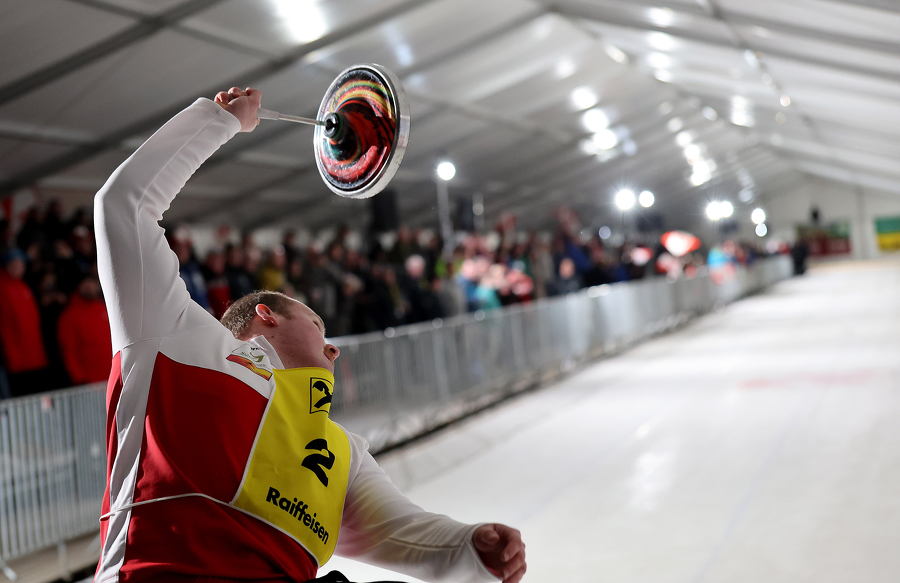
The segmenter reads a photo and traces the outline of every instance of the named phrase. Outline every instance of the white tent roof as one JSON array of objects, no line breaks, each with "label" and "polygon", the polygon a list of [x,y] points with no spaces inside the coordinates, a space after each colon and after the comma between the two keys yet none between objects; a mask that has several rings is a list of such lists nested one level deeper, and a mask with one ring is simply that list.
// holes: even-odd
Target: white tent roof
[{"label": "white tent roof", "polygon": [[[311,116],[336,73],[358,62],[378,62],[395,72],[404,82],[413,109],[409,149],[394,184],[403,221],[416,225],[435,223],[434,166],[444,156],[457,164],[453,193],[483,196],[488,225],[504,211],[515,212],[524,227],[547,225],[557,205],[570,204],[589,220],[613,217],[612,194],[622,185],[655,192],[658,208],[672,228],[691,222],[711,197],[748,202],[754,196],[788,188],[812,175],[900,194],[900,5],[890,0],[395,0],[7,0],[0,5],[0,32],[7,50],[0,54],[0,197],[35,184],[47,194],[87,199],[146,136],[194,98],[236,85],[261,88],[264,108]],[[167,215],[168,221],[229,222],[241,227],[299,224],[313,229],[337,221],[364,224],[368,213],[355,211],[361,203],[332,196],[316,174],[310,128],[265,121],[254,133],[234,139],[199,171]]]}]

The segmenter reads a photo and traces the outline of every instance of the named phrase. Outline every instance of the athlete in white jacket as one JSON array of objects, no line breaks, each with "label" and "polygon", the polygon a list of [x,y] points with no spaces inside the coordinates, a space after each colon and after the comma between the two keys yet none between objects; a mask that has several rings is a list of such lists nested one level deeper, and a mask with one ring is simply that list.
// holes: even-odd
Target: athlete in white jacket
[{"label": "athlete in white jacket", "polygon": [[499,524],[466,525],[420,509],[401,494],[368,453],[366,442],[328,419],[337,347],[326,343],[320,318],[305,305],[275,294],[257,296],[241,322],[230,331],[190,299],[158,221],[193,172],[237,131],[251,131],[257,123],[260,91],[233,88],[212,100],[200,99],[169,121],[115,171],[96,197],[95,214],[99,270],[109,313],[115,357],[107,394],[108,481],[101,516],[102,556],[94,581],[308,581],[333,552],[432,581],[520,581],[525,570],[525,551],[518,531]]}]

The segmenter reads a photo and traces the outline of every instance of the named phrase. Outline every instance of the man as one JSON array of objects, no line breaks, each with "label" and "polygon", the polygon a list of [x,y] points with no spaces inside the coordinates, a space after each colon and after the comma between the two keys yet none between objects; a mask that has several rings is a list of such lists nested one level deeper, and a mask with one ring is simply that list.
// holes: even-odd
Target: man
[{"label": "man", "polygon": [[100,382],[108,378],[111,364],[111,346],[109,322],[99,283],[93,275],[83,277],[70,297],[68,305],[62,312],[57,323],[57,336],[60,353],[71,383],[77,385]]},{"label": "man", "polygon": [[41,330],[40,314],[37,302],[31,289],[23,280],[26,272],[26,254],[17,248],[6,252],[0,259],[1,266],[0,271],[0,363],[5,369],[8,375],[9,388],[12,396],[21,396],[46,390],[46,378],[48,362]]},{"label": "man", "polygon": [[259,292],[236,302],[219,323],[190,298],[158,221],[184,183],[204,160],[237,132],[254,129],[261,92],[234,88],[211,101],[201,98],[166,124],[117,169],[95,199],[99,272],[110,316],[114,357],[107,395],[108,480],[101,515],[102,554],[95,581],[308,581],[334,552],[432,581],[481,581],[497,576],[507,583],[517,583],[525,571],[524,546],[517,531],[499,524],[465,525],[424,511],[402,496],[367,452],[365,441],[328,420],[337,348],[325,341],[322,319],[306,306],[279,293]]}]

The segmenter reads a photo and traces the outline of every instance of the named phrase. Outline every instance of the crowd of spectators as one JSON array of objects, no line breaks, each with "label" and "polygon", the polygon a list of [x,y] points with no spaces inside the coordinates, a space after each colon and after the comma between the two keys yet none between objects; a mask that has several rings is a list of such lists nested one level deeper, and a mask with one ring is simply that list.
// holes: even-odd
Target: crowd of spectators
[{"label": "crowd of spectators", "polygon": [[[584,287],[642,278],[651,273],[673,276],[673,263],[659,244],[652,248],[632,241],[612,246],[595,234],[585,238],[570,214],[560,213],[558,230],[551,236],[517,232],[514,217],[504,217],[491,233],[464,235],[448,250],[434,234],[402,227],[387,237],[374,237],[360,249],[348,243],[348,229],[342,228],[324,245],[299,246],[294,231],[285,231],[279,245],[261,249],[250,234],[197,255],[188,228],[174,228],[167,237],[180,265],[180,274],[192,298],[219,318],[231,302],[256,289],[280,291],[307,304],[323,318],[329,337],[369,332],[481,310],[490,310],[572,292]],[[0,395],[17,395],[105,380],[112,360],[109,325],[97,276],[96,256],[90,211],[84,208],[65,220],[57,203],[30,209],[16,232],[4,221],[2,228],[0,284],[0,343],[2,350]],[[704,256],[697,254],[677,260],[677,275],[695,273]]]},{"label": "crowd of spectators", "polygon": [[[559,229],[551,239],[533,232],[524,234],[515,231],[515,218],[507,217],[489,235],[466,234],[449,251],[437,235],[401,226],[386,245],[376,236],[365,245],[365,252],[348,244],[348,229],[340,228],[334,238],[320,246],[298,247],[294,231],[286,231],[280,244],[262,250],[251,237],[210,250],[201,258],[195,253],[188,230],[175,229],[169,240],[179,259],[182,277],[193,298],[219,318],[231,302],[255,289],[277,290],[306,303],[322,317],[329,337],[363,333],[481,310],[487,310],[573,292],[585,287],[642,278],[648,273],[667,273],[654,262],[661,252],[631,242],[609,247],[597,234],[585,241],[561,220]],[[692,259],[678,261],[680,271],[691,264]]]},{"label": "crowd of spectators", "polygon": [[2,266],[0,273],[0,396],[20,395],[104,380],[108,377],[112,355],[108,318],[97,275],[95,245],[89,209],[81,209],[65,219],[57,202],[52,202],[44,207],[29,208],[15,233],[8,221],[0,221],[0,255]]}]

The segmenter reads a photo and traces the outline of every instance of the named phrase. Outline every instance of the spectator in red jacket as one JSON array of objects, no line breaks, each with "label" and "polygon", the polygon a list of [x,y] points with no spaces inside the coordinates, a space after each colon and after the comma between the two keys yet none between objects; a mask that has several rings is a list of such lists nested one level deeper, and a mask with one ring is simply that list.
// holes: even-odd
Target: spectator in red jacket
[{"label": "spectator in red jacket", "polygon": [[48,363],[41,332],[40,319],[37,303],[31,290],[22,280],[26,270],[26,255],[20,250],[14,249],[5,253],[2,258],[3,268],[0,272],[0,349],[3,365],[7,371],[10,391],[13,396],[18,396],[46,390],[45,379]]},{"label": "spectator in red jacket", "polygon": [[60,316],[58,323],[58,340],[61,355],[71,381],[76,385],[106,381],[109,375],[112,361],[112,348],[109,321],[99,282],[96,276],[88,276],[80,281],[67,306]]}]

